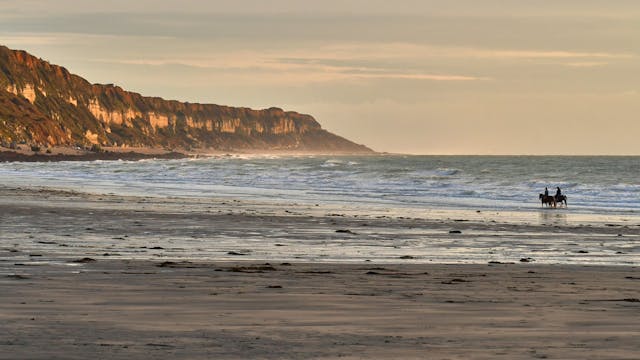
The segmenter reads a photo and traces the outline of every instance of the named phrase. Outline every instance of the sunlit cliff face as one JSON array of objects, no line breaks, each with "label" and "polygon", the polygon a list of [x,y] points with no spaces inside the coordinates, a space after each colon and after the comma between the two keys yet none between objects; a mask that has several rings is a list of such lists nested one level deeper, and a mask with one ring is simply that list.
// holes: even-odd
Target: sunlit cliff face
[{"label": "sunlit cliff face", "polygon": [[327,152],[371,152],[367,148],[325,131],[311,116],[274,107],[258,110],[209,104],[189,103],[144,96],[113,85],[91,84],[81,77],[69,73],[66,69],[37,58],[22,51],[16,51],[0,45],[0,140],[3,144],[17,142],[40,146],[72,145],[77,146],[140,146],[179,149],[215,149],[229,151],[257,150],[268,151],[273,150]]}]

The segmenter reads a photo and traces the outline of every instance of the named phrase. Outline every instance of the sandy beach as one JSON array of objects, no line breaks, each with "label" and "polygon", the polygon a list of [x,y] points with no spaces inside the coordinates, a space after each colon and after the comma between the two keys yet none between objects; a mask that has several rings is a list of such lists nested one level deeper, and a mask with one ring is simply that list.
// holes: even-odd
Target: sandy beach
[{"label": "sandy beach", "polygon": [[[344,209],[287,203],[271,204],[224,198],[213,200],[100,195],[45,189],[0,187],[0,283],[0,359],[160,358],[203,359],[291,358],[514,359],[556,358],[561,359],[637,359],[640,355],[640,274],[636,266],[554,265],[519,252],[492,254],[488,248],[484,262],[450,264],[430,263],[429,253],[411,253],[401,244],[419,238],[465,242],[465,237],[522,238],[569,237],[576,242],[574,254],[579,262],[596,256],[598,244],[620,237],[637,239],[640,228],[633,222],[594,222],[583,224],[570,217],[541,216],[538,222],[504,221],[500,215],[428,213],[421,217],[353,214]],[[326,252],[332,260],[346,242],[362,242],[363,259],[334,262],[308,252]],[[365,246],[368,240],[385,236],[400,242],[373,252],[386,254],[384,258],[369,257]],[[636,247],[606,250],[632,263],[638,258]]]}]

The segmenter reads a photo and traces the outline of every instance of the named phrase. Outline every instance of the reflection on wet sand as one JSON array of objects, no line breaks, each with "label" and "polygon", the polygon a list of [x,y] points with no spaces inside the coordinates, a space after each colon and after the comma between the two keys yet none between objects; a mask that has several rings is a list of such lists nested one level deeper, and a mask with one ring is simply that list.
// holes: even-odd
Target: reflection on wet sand
[{"label": "reflection on wet sand", "polygon": [[538,217],[539,225],[568,225],[567,214],[564,210],[552,209],[543,209],[538,212]]},{"label": "reflection on wet sand", "polygon": [[465,263],[512,262],[532,258],[536,263],[610,265],[638,265],[637,244],[640,234],[636,216],[591,217],[561,209],[540,210],[528,212],[475,212],[426,210],[421,214],[403,213],[397,209],[366,213],[359,207],[311,206],[303,204],[257,202],[235,199],[214,199],[131,197],[112,195],[96,195],[39,189],[12,189],[0,187],[0,221],[2,228],[0,239],[0,272],[13,273],[13,263],[22,266],[40,264],[44,261],[65,264],[72,260],[87,258],[112,258],[132,260],[211,261],[225,261],[237,259],[274,262],[279,261],[399,263],[408,261],[416,263]]}]

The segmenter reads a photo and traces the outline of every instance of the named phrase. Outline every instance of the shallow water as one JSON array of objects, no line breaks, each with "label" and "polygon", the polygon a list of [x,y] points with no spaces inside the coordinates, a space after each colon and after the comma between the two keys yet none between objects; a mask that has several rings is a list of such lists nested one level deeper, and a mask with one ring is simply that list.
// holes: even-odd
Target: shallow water
[{"label": "shallow water", "polygon": [[[321,223],[310,224],[283,223],[271,228],[248,223],[243,226],[191,222],[189,215],[170,223],[165,221],[140,232],[135,223],[123,227],[130,232],[129,237],[83,230],[96,220],[94,213],[81,211],[60,221],[41,228],[36,215],[4,216],[2,245],[6,249],[17,245],[21,253],[5,254],[4,261],[46,262],[61,257],[102,256],[105,252],[132,259],[238,260],[228,251],[249,250],[241,259],[277,261],[380,262],[485,263],[489,261],[514,261],[530,257],[539,263],[628,265],[640,265],[640,157],[473,157],[393,156],[349,157],[307,156],[287,157],[258,156],[223,156],[202,159],[40,163],[0,163],[0,181],[7,186],[59,188],[89,193],[144,196],[147,205],[136,205],[140,210],[161,209],[167,213],[180,213],[185,206],[193,215],[209,212],[208,202],[219,201],[214,210],[291,216],[288,210],[311,216]],[[354,229],[359,235],[338,236],[328,220],[334,212],[352,220],[368,218],[374,226]],[[560,186],[569,199],[569,208],[542,209],[537,196],[545,187]],[[482,224],[479,229],[465,228],[462,235],[449,235],[449,227],[456,224],[456,219]],[[385,229],[378,217],[413,219],[414,224]],[[116,202],[92,203],[90,209],[115,208]],[[219,205],[224,199],[240,199],[242,204]],[[124,200],[122,209],[130,209],[131,204]],[[46,255],[42,257],[30,257],[34,252]],[[398,260],[405,255],[412,255],[412,259]],[[63,206],[75,206],[73,200]]]},{"label": "shallow water", "polygon": [[67,261],[84,257],[107,259],[214,261],[226,260],[399,263],[457,263],[518,262],[524,258],[536,263],[640,266],[640,223],[637,218],[616,216],[609,218],[586,214],[574,214],[567,210],[541,210],[534,212],[435,210],[416,212],[416,218],[398,210],[381,209],[365,214],[356,207],[316,206],[265,203],[246,201],[152,198],[123,197],[119,196],[53,195],[47,192],[22,191],[19,196],[4,198],[0,196],[0,208],[10,210],[0,213],[0,264],[36,266],[44,262],[59,264],[68,272]]}]

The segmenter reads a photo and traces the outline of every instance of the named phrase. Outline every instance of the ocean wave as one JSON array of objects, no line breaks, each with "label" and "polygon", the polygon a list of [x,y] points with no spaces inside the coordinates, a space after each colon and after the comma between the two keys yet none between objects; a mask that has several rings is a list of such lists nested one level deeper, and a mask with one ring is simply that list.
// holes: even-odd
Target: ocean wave
[{"label": "ocean wave", "polygon": [[440,207],[460,208],[465,207],[518,209],[539,206],[538,194],[543,192],[546,185],[552,194],[559,185],[568,197],[571,209],[598,212],[605,205],[609,211],[636,209],[640,208],[637,168],[624,159],[610,159],[606,162],[596,162],[597,171],[586,172],[594,163],[582,158],[567,162],[550,157],[545,159],[554,170],[547,178],[526,159],[518,158],[472,157],[432,157],[410,156],[352,157],[302,156],[296,157],[244,156],[230,155],[196,159],[71,163],[0,163],[0,182],[81,189],[92,189],[104,193],[119,193],[134,189],[138,192],[154,196],[237,196],[241,194],[272,199],[280,197],[294,201],[336,201],[365,206],[376,202],[401,206],[411,205],[422,208],[435,204]]},{"label": "ocean wave", "polygon": [[[634,184],[620,183],[618,184],[612,185],[612,186],[608,188],[612,191],[617,192],[630,192],[635,193],[640,192],[640,184]],[[637,200],[640,201],[640,199]]]},{"label": "ocean wave", "polygon": [[[403,169],[403,173],[404,172],[408,173],[411,177],[418,179],[423,179],[444,180],[449,179],[462,172],[458,169],[438,168],[437,169],[421,170]],[[401,172],[396,171],[391,173],[391,175],[401,175]]]},{"label": "ocean wave", "polygon": [[351,167],[355,166],[360,165],[360,162],[356,161],[351,161],[335,159],[329,159],[324,162],[324,163],[319,166],[323,168],[332,167],[337,167],[341,166],[344,167]]},{"label": "ocean wave", "polygon": [[336,167],[341,165],[345,163],[341,160],[335,159],[328,159],[330,160],[326,160],[323,164],[319,165],[324,168],[329,167]]},{"label": "ocean wave", "polygon": [[435,170],[435,172],[436,174],[442,176],[450,176],[458,174],[460,171],[459,169],[443,168],[439,168]]}]

